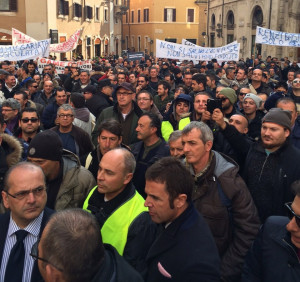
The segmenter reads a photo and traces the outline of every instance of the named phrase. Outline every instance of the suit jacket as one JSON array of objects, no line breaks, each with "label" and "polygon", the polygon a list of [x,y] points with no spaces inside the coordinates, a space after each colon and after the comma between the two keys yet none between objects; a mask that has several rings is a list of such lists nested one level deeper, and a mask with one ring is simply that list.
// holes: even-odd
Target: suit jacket
[{"label": "suit jacket", "polygon": [[[4,248],[10,220],[10,212],[6,212],[5,214],[1,214],[0,217],[0,266],[1,268],[2,257]],[[50,217],[54,212],[54,211],[50,209],[45,207],[41,225],[39,236],[40,237],[44,228]],[[31,282],[35,282],[42,281],[42,278],[39,271],[37,261],[35,261],[33,267],[31,279]]]},{"label": "suit jacket", "polygon": [[196,282],[200,281],[205,282],[220,281],[220,261],[217,249],[213,238],[209,229],[202,216],[196,210],[192,203],[188,208],[166,228],[162,228],[163,230],[154,242],[149,251],[146,259],[148,264],[148,274],[147,281],[152,282],[152,281],[159,282],[169,281],[186,282]]}]

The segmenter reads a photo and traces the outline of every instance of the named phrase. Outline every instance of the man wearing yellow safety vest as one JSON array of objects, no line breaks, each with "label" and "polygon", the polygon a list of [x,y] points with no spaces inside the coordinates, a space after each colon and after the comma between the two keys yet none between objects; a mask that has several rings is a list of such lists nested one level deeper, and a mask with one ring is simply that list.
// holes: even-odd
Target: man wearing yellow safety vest
[{"label": "man wearing yellow safety vest", "polygon": [[108,243],[115,247],[119,254],[125,258],[133,267],[143,275],[145,275],[147,269],[145,260],[148,250],[153,242],[156,230],[156,225],[152,222],[148,212],[148,208],[144,207],[144,200],[141,195],[137,192],[131,182],[136,164],[134,157],[128,150],[121,148],[116,148],[106,153],[102,158],[100,162],[97,178],[97,186],[92,189],[89,194],[84,203],[83,208],[95,215],[100,225],[103,243]]}]

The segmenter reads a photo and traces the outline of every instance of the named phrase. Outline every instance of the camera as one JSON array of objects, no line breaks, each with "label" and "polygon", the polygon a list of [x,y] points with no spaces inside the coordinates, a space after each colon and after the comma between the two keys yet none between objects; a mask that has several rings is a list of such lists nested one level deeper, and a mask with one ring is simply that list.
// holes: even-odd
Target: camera
[{"label": "camera", "polygon": [[208,99],[207,102],[207,111],[208,111],[212,114],[214,110],[218,108],[218,109],[222,110],[222,100],[220,99]]}]

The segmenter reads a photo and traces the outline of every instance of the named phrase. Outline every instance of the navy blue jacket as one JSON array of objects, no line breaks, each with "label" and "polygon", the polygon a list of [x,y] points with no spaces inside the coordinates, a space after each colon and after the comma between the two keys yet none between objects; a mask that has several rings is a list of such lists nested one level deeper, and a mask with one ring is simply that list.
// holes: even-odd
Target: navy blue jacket
[{"label": "navy blue jacket", "polygon": [[286,230],[286,226],[289,222],[288,217],[274,216],[270,216],[261,229],[246,258],[242,278],[242,282],[282,282],[295,282],[300,281],[300,262],[297,253],[297,249],[291,242],[290,233]]},{"label": "navy blue jacket", "polygon": [[57,111],[59,107],[59,106],[56,102],[56,101],[51,102],[53,103],[48,104],[44,110],[42,115],[42,119],[41,119],[44,129],[49,129],[55,126],[56,125],[55,122],[57,115]]},{"label": "navy blue jacket", "polygon": [[[192,203],[188,208],[166,228],[162,227],[162,230],[154,242],[149,251],[146,259],[148,264],[148,274],[147,281],[152,282],[169,282],[173,281],[182,282],[197,282],[201,281],[206,282],[220,281],[220,260],[214,240],[210,231],[202,216],[198,213]],[[166,277],[169,274],[171,278]]]}]

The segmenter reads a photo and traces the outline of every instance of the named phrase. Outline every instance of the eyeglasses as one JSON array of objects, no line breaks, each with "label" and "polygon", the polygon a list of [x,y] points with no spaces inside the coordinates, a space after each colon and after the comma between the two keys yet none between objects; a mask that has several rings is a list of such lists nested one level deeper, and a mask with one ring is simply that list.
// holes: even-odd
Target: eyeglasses
[{"label": "eyeglasses", "polygon": [[69,114],[59,114],[58,116],[61,118],[71,118],[75,115]]},{"label": "eyeglasses", "polygon": [[37,187],[37,188],[24,191],[21,191],[13,195],[11,194],[7,191],[5,191],[9,196],[16,199],[21,200],[28,196],[30,193],[34,193],[32,194],[37,197],[41,196],[46,189],[45,187],[41,186],[39,187]]},{"label": "eyeglasses", "polygon": [[33,86],[31,87],[38,88],[38,86],[36,85],[31,85]]},{"label": "eyeglasses", "polygon": [[150,100],[150,98],[138,98],[137,101],[146,101]]},{"label": "eyeglasses", "polygon": [[40,260],[46,263],[51,265],[60,271],[62,272],[64,271],[60,268],[56,266],[47,260],[43,258],[39,257],[38,247],[40,240],[40,239],[34,243],[31,249],[30,256],[35,260]]},{"label": "eyeglasses", "polygon": [[296,79],[292,81],[294,82],[292,83],[300,83],[300,79]]},{"label": "eyeglasses", "polygon": [[296,222],[298,227],[300,228],[300,216],[298,215],[296,215],[291,206],[292,204],[292,202],[288,202],[287,204],[286,202],[284,206],[287,208],[288,213],[287,214],[288,218],[291,220],[295,217]]},{"label": "eyeglasses", "polygon": [[244,93],[240,92],[239,95],[242,96],[246,95],[248,93]]},{"label": "eyeglasses", "polygon": [[219,100],[221,100],[223,102],[229,99],[226,97],[222,97],[224,98],[219,98]]},{"label": "eyeglasses", "polygon": [[24,123],[28,123],[29,121],[33,123],[39,122],[37,121],[40,119],[36,118],[30,118],[32,119],[27,118],[23,118],[20,120]]},{"label": "eyeglasses", "polygon": [[127,96],[133,94],[132,92],[117,92],[116,95],[121,96],[122,95]]}]

